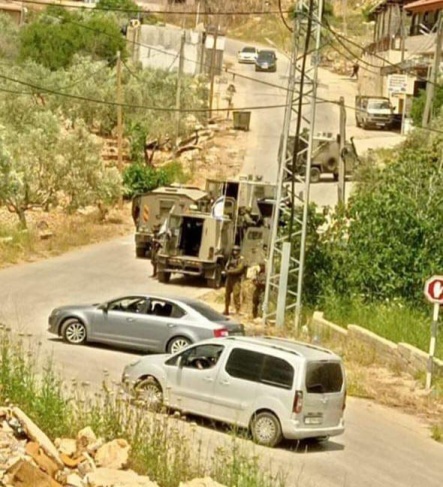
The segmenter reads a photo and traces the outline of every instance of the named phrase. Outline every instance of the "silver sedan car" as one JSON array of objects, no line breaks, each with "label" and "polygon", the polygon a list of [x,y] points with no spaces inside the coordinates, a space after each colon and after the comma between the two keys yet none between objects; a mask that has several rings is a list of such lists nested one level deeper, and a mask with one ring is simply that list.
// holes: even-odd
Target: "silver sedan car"
[{"label": "silver sedan car", "polygon": [[49,332],[61,337],[68,343],[78,345],[88,342],[97,342],[150,352],[161,352],[174,353],[191,344],[209,338],[219,338],[234,335],[244,335],[244,329],[242,325],[222,315],[200,301],[192,298],[155,295],[130,295],[99,304],[66,306],[54,309],[49,317]]}]

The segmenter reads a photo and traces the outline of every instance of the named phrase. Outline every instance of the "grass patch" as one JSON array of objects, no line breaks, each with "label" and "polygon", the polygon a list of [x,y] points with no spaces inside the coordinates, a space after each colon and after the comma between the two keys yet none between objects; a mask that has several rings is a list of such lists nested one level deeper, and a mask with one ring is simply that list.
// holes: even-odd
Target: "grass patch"
[{"label": "grass patch", "polygon": [[[419,309],[396,303],[365,303],[356,299],[352,300],[333,296],[326,299],[324,305],[325,318],[341,326],[352,324],[361,326],[387,339],[397,343],[402,342],[407,343],[427,352],[429,347],[431,318],[431,309],[428,314]],[[443,340],[437,341],[436,356],[441,359],[443,358]]]},{"label": "grass patch", "polygon": [[[122,210],[116,210],[111,212],[103,222],[98,211],[86,214],[79,214],[70,215],[60,212],[30,214],[31,219],[28,230],[23,230],[17,225],[10,223],[0,223],[0,267],[25,261],[30,261],[60,254],[72,249],[82,246],[110,239],[120,235],[126,235],[134,228],[130,216],[129,205]],[[44,232],[51,234],[47,238],[42,238],[42,233],[38,228],[39,223],[44,223]]]},{"label": "grass patch", "polygon": [[92,391],[90,383],[73,381],[69,384],[62,381],[53,368],[51,360],[41,357],[40,347],[30,335],[15,336],[3,326],[0,330],[0,404],[11,404],[20,407],[52,439],[59,437],[76,437],[78,430],[89,425],[98,436],[106,440],[124,437],[131,445],[130,467],[139,473],[147,475],[161,487],[177,487],[180,482],[208,475],[217,481],[229,487],[284,487],[285,483],[281,475],[273,475],[259,459],[251,453],[251,444],[242,445],[235,436],[222,447],[217,448],[212,437],[203,444],[196,434],[195,426],[165,414],[154,414],[147,411],[142,402],[129,399],[117,385],[110,385],[106,374],[100,391]]},{"label": "grass patch", "polygon": [[432,425],[431,430],[431,436],[435,441],[442,442],[443,444],[443,423],[441,424],[436,424]]}]

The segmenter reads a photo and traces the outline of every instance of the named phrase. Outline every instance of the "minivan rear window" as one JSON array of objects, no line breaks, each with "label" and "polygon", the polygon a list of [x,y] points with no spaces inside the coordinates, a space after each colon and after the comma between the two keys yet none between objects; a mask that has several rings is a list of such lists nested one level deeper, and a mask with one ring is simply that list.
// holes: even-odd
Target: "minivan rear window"
[{"label": "minivan rear window", "polygon": [[341,392],[343,384],[343,373],[340,364],[336,362],[310,362],[307,364],[306,379],[306,389],[308,393],[317,394]]},{"label": "minivan rear window", "polygon": [[294,377],[294,369],[289,363],[282,359],[273,356],[238,348],[236,348],[231,353],[226,365],[226,371],[230,376],[241,379],[265,384],[280,388],[291,389]]}]

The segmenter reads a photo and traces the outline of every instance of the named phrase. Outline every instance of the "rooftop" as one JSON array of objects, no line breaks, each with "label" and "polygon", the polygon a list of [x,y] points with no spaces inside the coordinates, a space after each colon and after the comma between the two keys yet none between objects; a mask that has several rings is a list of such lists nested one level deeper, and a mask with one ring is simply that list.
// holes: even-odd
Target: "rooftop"
[{"label": "rooftop", "polygon": [[407,11],[414,13],[427,12],[439,10],[443,9],[443,0],[418,0],[411,3],[409,3],[403,8]]}]

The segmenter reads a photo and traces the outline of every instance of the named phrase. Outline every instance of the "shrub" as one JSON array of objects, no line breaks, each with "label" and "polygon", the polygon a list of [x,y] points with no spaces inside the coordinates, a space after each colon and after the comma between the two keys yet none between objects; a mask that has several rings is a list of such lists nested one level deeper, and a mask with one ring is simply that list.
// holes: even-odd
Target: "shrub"
[{"label": "shrub", "polygon": [[175,182],[182,183],[186,181],[187,177],[183,170],[181,163],[173,161],[159,168],[155,168],[141,163],[135,163],[126,168],[123,175],[124,193],[126,197],[131,198],[136,194],[150,191],[160,186],[166,186]]}]

